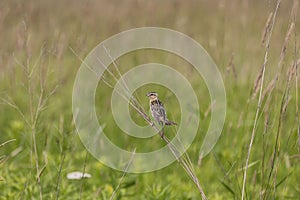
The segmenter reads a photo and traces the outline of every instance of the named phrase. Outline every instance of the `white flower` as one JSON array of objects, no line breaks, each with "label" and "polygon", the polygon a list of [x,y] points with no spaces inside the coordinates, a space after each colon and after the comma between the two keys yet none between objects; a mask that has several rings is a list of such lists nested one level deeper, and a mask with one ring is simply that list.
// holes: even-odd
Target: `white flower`
[{"label": "white flower", "polygon": [[77,180],[83,178],[91,178],[91,175],[87,173],[84,173],[76,171],[74,172],[68,173],[67,175],[67,179],[73,180]]}]

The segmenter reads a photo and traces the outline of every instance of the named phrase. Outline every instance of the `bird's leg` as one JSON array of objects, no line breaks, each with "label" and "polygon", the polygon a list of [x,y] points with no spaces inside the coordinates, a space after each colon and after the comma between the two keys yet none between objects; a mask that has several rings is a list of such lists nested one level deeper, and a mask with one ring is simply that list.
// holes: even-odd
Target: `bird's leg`
[{"label": "bird's leg", "polygon": [[164,139],[164,132],[163,127],[159,132],[160,137],[163,139]]},{"label": "bird's leg", "polygon": [[150,123],[151,128],[152,126],[153,128],[155,124],[152,120]]},{"label": "bird's leg", "polygon": [[162,127],[160,132],[161,134],[160,135],[163,140],[164,138],[164,124],[165,126],[164,122],[160,122],[160,124]]}]

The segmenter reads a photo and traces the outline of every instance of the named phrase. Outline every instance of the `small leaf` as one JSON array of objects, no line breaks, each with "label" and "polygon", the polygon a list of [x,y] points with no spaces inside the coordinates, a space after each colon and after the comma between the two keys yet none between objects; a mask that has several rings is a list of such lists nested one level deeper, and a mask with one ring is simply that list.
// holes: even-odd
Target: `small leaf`
[{"label": "small leaf", "polygon": [[286,175],[283,179],[278,182],[275,187],[277,188],[279,186],[293,173],[291,171],[290,173]]},{"label": "small leaf", "polygon": [[221,183],[231,194],[235,196],[235,192],[231,189],[232,188],[223,181],[221,181]]}]

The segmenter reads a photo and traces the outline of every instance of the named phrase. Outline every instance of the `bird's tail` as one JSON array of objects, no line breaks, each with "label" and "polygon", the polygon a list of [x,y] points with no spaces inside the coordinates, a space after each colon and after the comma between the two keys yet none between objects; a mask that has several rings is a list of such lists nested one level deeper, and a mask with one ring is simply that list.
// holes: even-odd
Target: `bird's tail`
[{"label": "bird's tail", "polygon": [[165,125],[176,125],[178,124],[167,119],[165,121]]}]

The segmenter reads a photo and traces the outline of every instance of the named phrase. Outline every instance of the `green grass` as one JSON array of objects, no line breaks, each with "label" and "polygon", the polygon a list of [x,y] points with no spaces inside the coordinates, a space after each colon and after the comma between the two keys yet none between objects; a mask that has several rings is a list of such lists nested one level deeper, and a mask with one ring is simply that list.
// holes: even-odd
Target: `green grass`
[{"label": "green grass", "polygon": [[[87,152],[76,133],[72,113],[72,89],[76,73],[80,66],[80,58],[84,58],[98,43],[119,32],[133,28],[147,26],[156,26],[170,28],[185,33],[203,45],[218,66],[223,78],[226,90],[227,104],[226,122],[221,136],[211,153],[199,162],[199,151],[205,134],[210,122],[210,115],[206,113],[210,105],[209,94],[204,82],[188,63],[175,55],[153,50],[144,50],[130,53],[118,59],[122,74],[137,65],[150,62],[156,62],[172,66],[188,78],[197,94],[200,108],[200,125],[197,136],[187,152],[206,195],[210,199],[241,199],[245,164],[257,107],[258,94],[252,98],[254,86],[264,61],[265,47],[261,42],[265,24],[271,11],[274,12],[276,1],[237,1],[198,1],[194,0],[184,1],[101,1],[30,1],[5,0],[0,2],[0,139],[0,199],[73,199],[109,199],[116,188],[120,185],[115,199],[201,199],[199,192],[182,167],[176,162],[162,170],[143,174],[126,174],[122,180],[123,173],[104,166]],[[294,62],[299,60],[299,12],[294,22],[293,1],[282,1],[277,15],[271,40],[262,93],[267,92],[262,102],[247,172],[245,199],[299,199],[300,194],[299,128],[298,108],[299,104],[299,66],[288,82],[288,75]],[[110,108],[110,100],[112,89],[99,82],[96,97],[96,106],[97,116],[101,116],[100,123],[105,123],[107,135],[119,147],[129,150],[137,148],[137,152],[159,149],[164,143],[158,136],[143,140],[127,136],[115,125]],[[136,90],[135,95],[139,97],[144,108],[148,110],[148,101],[144,95],[150,90],[158,91],[167,108],[176,108],[179,104],[168,88],[155,85],[146,85]],[[93,178],[75,181],[66,179],[67,172],[86,170]],[[286,44],[286,52],[278,68],[286,35],[292,21],[296,24]],[[177,121],[180,117],[180,109],[168,109],[168,115]],[[267,87],[278,71],[280,75],[272,93]],[[146,124],[133,109],[131,112],[132,118],[139,124]],[[42,82],[44,104],[39,106]]]}]

